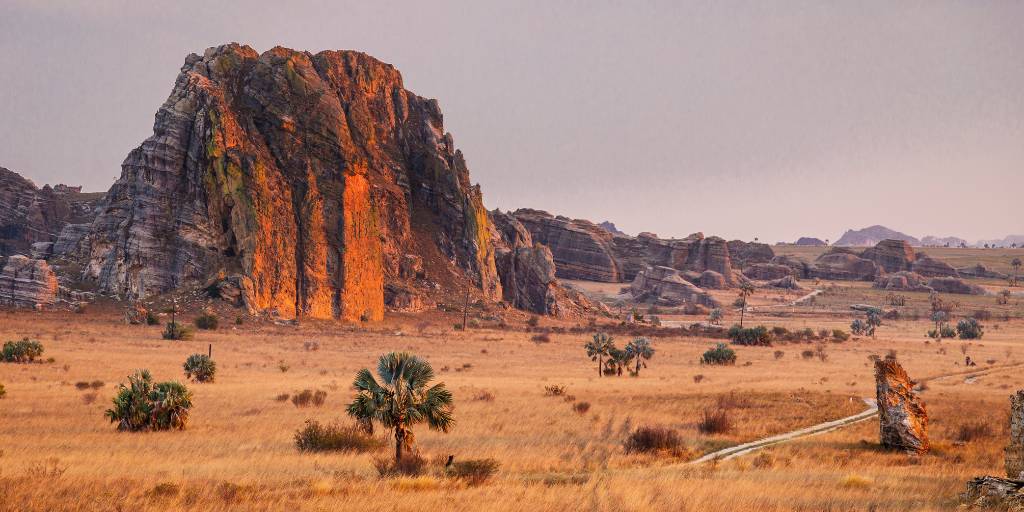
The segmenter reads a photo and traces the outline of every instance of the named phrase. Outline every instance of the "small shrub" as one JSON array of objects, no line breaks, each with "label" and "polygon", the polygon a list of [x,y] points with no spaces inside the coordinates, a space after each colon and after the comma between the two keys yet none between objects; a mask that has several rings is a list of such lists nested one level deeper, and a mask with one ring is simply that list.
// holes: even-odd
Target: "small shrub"
[{"label": "small shrub", "polygon": [[717,407],[715,408],[705,408],[702,413],[701,419],[698,423],[698,429],[701,433],[708,434],[717,434],[729,432],[732,428],[732,422],[727,409]]},{"label": "small shrub", "polygon": [[624,442],[624,448],[626,453],[651,453],[666,452],[675,455],[682,452],[682,439],[676,431],[672,429],[664,427],[657,427],[643,426],[638,428],[628,436]]},{"label": "small shrub", "polygon": [[398,476],[417,476],[423,474],[427,465],[427,460],[415,452],[404,452],[400,461],[396,463],[392,457],[384,456],[374,458],[373,463],[378,473],[382,478]]},{"label": "small shrub", "polygon": [[27,337],[19,341],[10,341],[3,344],[2,351],[2,360],[6,362],[23,363],[31,363],[41,356],[44,351],[42,344],[37,341],[29,340]]},{"label": "small shrub", "polygon": [[581,415],[586,414],[589,410],[591,406],[589,402],[584,401],[580,401],[573,404],[572,408],[574,412]]},{"label": "small shrub", "polygon": [[776,350],[773,355],[775,359],[781,359],[784,357],[785,353],[785,352],[780,350]]},{"label": "small shrub", "polygon": [[832,329],[832,338],[837,341],[846,341],[850,338],[850,334],[845,331],[841,329]]},{"label": "small shrub", "polygon": [[363,453],[376,450],[384,447],[384,442],[367,433],[364,428],[357,425],[343,425],[339,423],[321,424],[314,420],[307,420],[304,427],[295,432],[294,438],[297,449],[301,452],[313,452],[334,451]]},{"label": "small shrub", "polygon": [[320,348],[320,343],[315,340],[309,340],[304,342],[303,346],[306,351],[318,351]]},{"label": "small shrub", "polygon": [[0,385],[0,399],[4,398],[6,395],[6,391],[4,386],[1,382]]},{"label": "small shrub", "polygon": [[774,326],[771,330],[771,334],[777,338],[784,338],[790,335],[790,331],[784,327],[780,326]]},{"label": "small shrub", "polygon": [[152,326],[159,325],[160,322],[158,317],[155,313],[151,311],[147,311],[145,319],[146,325]]},{"label": "small shrub", "polygon": [[193,333],[191,329],[176,322],[168,322],[162,334],[162,338],[166,340],[191,340],[193,337]]},{"label": "small shrub", "polygon": [[281,402],[287,401],[290,397],[290,393],[282,393],[275,396],[275,400]]},{"label": "small shrub", "polygon": [[954,437],[955,441],[962,443],[967,443],[992,436],[992,429],[987,423],[979,422],[960,424]]},{"label": "small shrub", "polygon": [[701,364],[716,365],[733,365],[736,361],[736,355],[734,351],[724,343],[718,343],[715,348],[710,349],[704,353],[701,360]]},{"label": "small shrub", "polygon": [[280,360],[278,364],[278,369],[283,373],[287,372],[290,368],[290,365],[285,362],[286,361]]},{"label": "small shrub", "polygon": [[192,404],[192,393],[181,383],[170,381],[153,384],[149,370],[140,370],[128,377],[129,385],[120,384],[116,395],[113,400],[113,407],[105,412],[110,421],[117,424],[118,431],[127,431],[185,429]]},{"label": "small shrub", "polygon": [[545,386],[545,396],[561,396],[565,395],[566,391],[566,387],[561,385],[553,385],[549,386]]},{"label": "small shrub", "polygon": [[472,459],[464,461],[454,462],[447,468],[446,473],[449,477],[461,480],[472,486],[482,484],[491,479],[497,472],[500,464],[493,458],[486,459]]},{"label": "small shrub", "polygon": [[314,391],[309,389],[306,389],[293,395],[291,399],[292,403],[297,407],[307,407],[311,406],[319,407],[323,405],[326,399],[327,394],[325,391],[319,390]]},{"label": "small shrub", "polygon": [[531,336],[531,341],[538,344],[544,343],[548,343],[551,341],[550,337],[548,333],[542,333]]},{"label": "small shrub", "polygon": [[976,320],[981,321],[988,321],[992,319],[992,314],[989,310],[985,309],[978,309],[973,311],[971,317]]},{"label": "small shrub", "polygon": [[957,325],[957,332],[961,340],[962,339],[981,339],[983,335],[983,327],[975,318],[967,318],[959,321]]},{"label": "small shrub", "polygon": [[533,315],[528,318],[527,323],[528,327],[537,327],[539,324],[539,317],[535,315]]},{"label": "small shrub", "polygon": [[105,386],[104,382],[99,380],[95,380],[89,383],[90,387],[91,388],[95,390],[99,389]]},{"label": "small shrub", "polygon": [[477,393],[473,396],[473,401],[478,401],[493,402],[495,398],[494,394],[491,392],[486,390],[482,390]]},{"label": "small shrub", "polygon": [[771,346],[771,335],[764,325],[751,328],[742,328],[737,325],[735,325],[728,330],[728,336],[734,344],[752,346]]},{"label": "small shrub", "polygon": [[818,338],[822,339],[826,339],[830,337],[831,332],[827,329],[823,328],[818,331]]},{"label": "small shrub", "polygon": [[801,352],[801,355],[802,359],[807,360],[813,359],[815,356],[815,351],[813,350],[808,349]]},{"label": "small shrub", "polygon": [[197,328],[204,330],[217,330],[219,323],[218,318],[212,314],[204,314],[196,318],[194,322]]},{"label": "small shrub", "polygon": [[186,378],[192,379],[193,381],[203,383],[214,382],[216,371],[216,364],[207,354],[193,354],[187,358],[183,366],[185,372]]},{"label": "small shrub", "polygon": [[84,390],[89,389],[90,385],[89,382],[85,381],[80,381],[75,383],[75,388],[79,390]]},{"label": "small shrub", "polygon": [[703,381],[704,377],[704,375],[702,374],[695,374],[693,378],[694,383],[698,383],[698,384]]},{"label": "small shrub", "polygon": [[242,317],[241,316],[237,316],[239,317],[236,317],[234,322],[236,326],[240,326],[243,325],[244,322]]}]

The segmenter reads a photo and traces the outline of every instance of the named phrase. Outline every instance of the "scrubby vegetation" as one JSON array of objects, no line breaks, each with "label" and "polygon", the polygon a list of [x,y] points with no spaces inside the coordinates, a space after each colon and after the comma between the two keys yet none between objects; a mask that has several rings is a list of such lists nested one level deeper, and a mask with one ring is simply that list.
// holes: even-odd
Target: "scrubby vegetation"
[{"label": "scrubby vegetation", "polygon": [[744,328],[738,325],[733,325],[728,332],[728,336],[734,344],[752,346],[771,346],[771,335],[767,327],[761,325],[751,328]]},{"label": "scrubby vegetation", "polygon": [[162,338],[166,340],[191,340],[193,337],[193,331],[188,327],[172,321],[167,323],[165,329],[162,334]]},{"label": "scrubby vegetation", "polygon": [[623,444],[626,453],[666,453],[677,456],[683,452],[683,444],[681,436],[674,430],[666,427],[652,426],[641,426],[628,435]]},{"label": "scrubby vegetation", "polygon": [[4,344],[0,353],[4,362],[23,363],[29,363],[33,362],[43,354],[44,350],[42,344],[37,341],[30,340],[29,338],[25,338],[19,341],[9,341]]},{"label": "scrubby vegetation", "polygon": [[0,385],[0,399],[4,398],[6,395],[6,390],[3,384],[1,382]]},{"label": "scrubby vegetation", "polygon": [[698,422],[698,429],[701,433],[708,434],[720,434],[729,432],[732,428],[732,421],[728,409],[724,407],[715,407],[711,408],[705,408],[702,412],[701,418]]},{"label": "scrubby vegetation", "polygon": [[464,461],[454,461],[446,467],[445,472],[446,476],[462,481],[471,486],[479,485],[484,483],[491,479],[497,472],[500,466],[497,460],[490,458],[483,459],[471,459]]},{"label": "scrubby vegetation", "polygon": [[186,377],[196,382],[205,383],[214,382],[216,371],[216,364],[208,355],[196,353],[189,356],[183,366]]},{"label": "scrubby vegetation", "polygon": [[294,436],[296,447],[300,452],[318,452],[329,451],[352,452],[367,452],[377,450],[384,446],[384,442],[368,433],[365,428],[355,424],[347,425],[339,423],[322,424],[314,420],[307,420],[303,428],[299,429]]},{"label": "scrubby vegetation", "polygon": [[710,349],[704,353],[701,359],[701,364],[714,365],[734,365],[737,359],[734,351],[724,343],[718,343],[714,348]]},{"label": "scrubby vegetation", "polygon": [[980,339],[984,336],[983,327],[975,318],[967,318],[959,320],[956,330],[960,339]]},{"label": "scrubby vegetation", "polygon": [[185,429],[189,419],[189,412],[192,406],[192,393],[182,384],[172,381],[162,382],[154,384],[150,372],[146,370],[138,370],[128,378],[128,385],[120,384],[111,409],[106,410],[105,415],[121,431],[131,431]]},{"label": "scrubby vegetation", "polygon": [[212,314],[203,314],[196,318],[194,322],[196,327],[203,330],[217,330],[219,323],[218,317]]},{"label": "scrubby vegetation", "polygon": [[325,403],[327,395],[326,391],[318,390],[314,391],[310,389],[305,389],[302,391],[294,394],[291,399],[292,403],[297,407],[307,407],[311,406],[320,407]]}]

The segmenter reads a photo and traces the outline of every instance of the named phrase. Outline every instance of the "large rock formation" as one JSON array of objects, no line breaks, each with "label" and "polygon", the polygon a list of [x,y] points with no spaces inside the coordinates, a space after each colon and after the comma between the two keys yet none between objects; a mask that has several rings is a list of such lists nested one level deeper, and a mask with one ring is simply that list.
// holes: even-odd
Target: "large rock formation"
[{"label": "large rock formation", "polygon": [[891,239],[905,241],[914,246],[921,246],[920,241],[913,237],[880,225],[875,225],[858,230],[848,230],[833,244],[837,246],[873,246],[884,240]]},{"label": "large rock formation", "polygon": [[798,256],[778,255],[773,258],[770,263],[777,265],[783,265],[792,269],[792,276],[799,278],[806,278],[810,277],[811,271],[811,265],[804,259]]},{"label": "large rock formation", "polygon": [[801,237],[793,244],[799,246],[812,246],[816,247],[821,246],[826,246],[827,244],[822,240],[817,238],[811,237]]},{"label": "large rock formation", "polygon": [[357,51],[326,51],[314,55],[278,47],[261,54],[246,46],[230,43],[187,58],[169,98],[157,113],[153,135],[129,154],[88,237],[86,277],[95,279],[103,292],[138,298],[173,290],[190,281],[204,282],[217,275],[235,276],[250,309],[275,311],[283,317],[377,319],[383,315],[385,282],[400,281],[399,267],[406,254],[421,255],[432,277],[456,288],[467,276],[485,299],[501,297],[486,213],[478,187],[472,186],[464,159],[443,127],[439,104],[405,90],[398,70]]},{"label": "large rock formation", "polygon": [[876,262],[885,272],[895,272],[911,270],[912,265],[916,258],[914,250],[908,242],[902,240],[888,239],[880,242],[875,246],[867,249],[862,252],[859,257]]},{"label": "large rock formation", "polygon": [[750,265],[769,262],[774,258],[775,254],[771,247],[767,244],[756,242],[746,242],[739,240],[733,240],[728,242],[729,255],[734,266],[744,269]]},{"label": "large rock formation", "polygon": [[862,258],[851,251],[840,248],[833,248],[816,259],[813,266],[809,270],[810,277],[832,280],[853,280],[872,281],[883,271],[879,265],[873,261]]},{"label": "large rock formation", "polygon": [[612,252],[612,233],[588,221],[555,216],[543,211],[527,209],[520,209],[512,213],[514,217],[525,226],[531,235],[534,242],[547,246],[551,251],[556,267],[556,273],[559,278],[609,282],[622,282],[624,278],[622,269]]},{"label": "large rock formation", "polygon": [[990,269],[984,265],[979,263],[973,266],[956,268],[957,274],[963,277],[974,278],[997,279],[1008,279],[1010,275]]},{"label": "large rock formation", "polygon": [[945,262],[919,252],[916,257],[911,266],[912,271],[926,277],[959,277],[958,272],[952,266]]},{"label": "large rock formation", "polygon": [[[19,254],[28,255],[33,244],[54,242],[64,226],[69,223],[91,221],[94,207],[103,194],[83,194],[80,187],[70,187],[63,185],[50,186],[46,185],[40,189],[29,180],[10,170],[0,167],[0,255]],[[37,246],[37,250],[44,246]]]},{"label": "large rock formation", "polygon": [[669,267],[655,266],[646,269],[637,274],[630,286],[630,292],[635,300],[643,302],[651,302],[661,305],[674,307],[689,303],[710,307],[719,307],[719,303],[702,289],[684,279],[677,270]]},{"label": "large rock formation", "polygon": [[985,289],[977,285],[967,283],[961,279],[953,277],[937,277],[929,280],[927,286],[937,292],[957,294],[978,295],[986,295]]},{"label": "large rock formation", "polygon": [[913,392],[913,384],[900,364],[894,358],[875,361],[876,390],[880,427],[880,443],[884,448],[915,453],[926,453],[930,447],[927,432],[928,417],[924,402]]},{"label": "large rock formation", "polygon": [[32,307],[53,305],[57,301],[58,287],[57,278],[46,261],[39,259],[32,259],[22,255],[15,255],[6,258],[5,262],[0,259],[0,304],[10,305],[22,307]]},{"label": "large rock formation", "polygon": [[[750,279],[759,280],[774,280],[796,275],[793,267],[787,265],[776,263],[757,263],[743,268],[743,275]],[[802,277],[802,273],[797,277]]]},{"label": "large rock formation", "polygon": [[933,292],[932,288],[926,285],[924,277],[914,272],[902,271],[894,273],[880,276],[875,280],[874,288],[896,291],[906,291]]},{"label": "large rock formation", "polygon": [[1010,406],[1009,427],[1010,439],[1005,451],[1005,468],[1007,477],[1019,480],[1024,479],[1024,390],[1017,390],[1010,398]]}]

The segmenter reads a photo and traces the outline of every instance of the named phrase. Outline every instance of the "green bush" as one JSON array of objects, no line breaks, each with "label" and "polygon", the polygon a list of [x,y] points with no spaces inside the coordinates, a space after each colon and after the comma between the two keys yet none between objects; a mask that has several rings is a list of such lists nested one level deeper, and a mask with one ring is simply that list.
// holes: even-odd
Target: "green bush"
[{"label": "green bush", "polygon": [[446,470],[446,476],[464,481],[470,486],[477,485],[484,483],[493,477],[497,472],[500,464],[493,458],[485,459],[472,459],[464,461],[453,462]]},{"label": "green bush", "polygon": [[301,452],[339,451],[346,452],[370,452],[381,448],[385,445],[381,439],[375,438],[357,425],[343,425],[338,423],[322,424],[314,420],[307,420],[304,427],[295,432],[294,438],[297,449]]},{"label": "green bush", "polygon": [[187,424],[192,403],[192,395],[183,384],[171,381],[153,384],[152,377],[148,370],[137,370],[134,374],[128,377],[129,385],[120,384],[113,400],[113,407],[104,413],[112,423],[116,423],[119,431],[166,430],[175,429],[183,430]]},{"label": "green bush", "polygon": [[737,345],[771,346],[771,335],[768,329],[763,325],[751,328],[742,328],[737,325],[733,325],[728,332],[728,337]]},{"label": "green bush", "polygon": [[186,377],[200,383],[214,382],[216,371],[216,364],[208,355],[196,353],[189,356],[183,366]]},{"label": "green bush", "polygon": [[928,331],[928,336],[932,338],[937,339],[941,336],[943,338],[953,338],[957,337],[957,330],[953,327],[948,324],[942,324],[938,330],[933,329]]},{"label": "green bush", "polygon": [[32,362],[41,356],[44,351],[43,347],[38,341],[34,341],[24,338],[23,340],[6,342],[2,348],[2,360],[6,362],[25,363]]},{"label": "green bush", "polygon": [[215,315],[209,314],[204,314],[196,318],[194,322],[197,328],[204,330],[217,330],[219,323],[218,319]]},{"label": "green bush", "polygon": [[975,318],[966,318],[959,321],[956,329],[960,339],[981,339],[983,335],[983,327]]},{"label": "green bush", "polygon": [[715,348],[710,349],[703,354],[701,361],[702,364],[717,365],[731,365],[736,363],[736,353],[724,343],[718,343]]},{"label": "green bush", "polygon": [[191,340],[193,337],[193,333],[191,329],[176,322],[168,322],[166,328],[162,334],[163,339],[170,340]]},{"label": "green bush", "polygon": [[152,326],[160,324],[159,318],[156,314],[151,311],[147,311],[145,319],[146,325]]}]

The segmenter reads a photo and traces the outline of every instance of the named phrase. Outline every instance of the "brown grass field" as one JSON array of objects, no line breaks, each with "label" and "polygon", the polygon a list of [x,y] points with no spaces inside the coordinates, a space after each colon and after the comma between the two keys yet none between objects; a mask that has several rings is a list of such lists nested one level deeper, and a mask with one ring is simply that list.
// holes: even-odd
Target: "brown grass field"
[{"label": "brown grass field", "polygon": [[[903,319],[885,321],[876,337],[821,343],[826,359],[800,357],[820,343],[776,343],[775,347],[737,347],[737,366],[701,367],[699,357],[717,340],[675,335],[653,337],[656,355],[639,377],[601,377],[582,349],[589,332],[552,334],[550,343],[533,343],[523,315],[510,315],[506,329],[489,324],[462,333],[451,328],[458,314],[392,315],[383,323],[360,326],[314,321],[295,326],[252,320],[198,333],[194,341],[163,341],[158,326],[125,326],[116,305],[96,305],[83,314],[60,312],[0,312],[0,341],[30,337],[42,342],[53,362],[0,365],[0,380],[8,393],[0,402],[0,511],[59,510],[453,510],[680,510],[693,511],[950,510],[970,477],[1002,474],[1002,450],[1007,441],[1008,396],[1024,384],[1024,365],[1024,306],[1018,297],[999,307],[993,297],[961,297],[961,315],[983,308],[992,313],[983,339],[966,345],[958,340],[928,341],[928,295],[908,293]],[[380,353],[402,350],[424,356],[455,395],[457,427],[447,435],[417,427],[417,447],[426,458],[495,458],[501,467],[492,481],[474,487],[442,476],[436,467],[420,477],[380,479],[372,463],[377,454],[298,453],[292,435],[308,419],[345,420],[344,407],[353,396],[350,384],[357,369],[374,366]],[[870,357],[894,351],[913,379],[928,380],[923,396],[929,410],[932,453],[919,457],[879,450],[877,420],[776,446],[727,461],[696,466],[685,462],[716,449],[854,414],[866,408],[861,398],[875,395]],[[186,431],[120,434],[103,415],[118,385],[135,368],[149,368],[157,380],[184,380],[182,361],[211,345],[219,370],[215,384],[189,384],[196,402]],[[864,283],[821,283],[828,290],[809,305],[785,305],[803,293],[757,292],[751,304],[764,307],[747,314],[747,323],[798,329],[849,328],[853,303],[881,303],[886,295]],[[672,455],[626,455],[622,445],[627,434],[641,425],[670,427],[681,434],[685,449]],[[725,403],[734,427],[726,434],[704,435],[696,427],[703,410]],[[300,408],[274,397],[308,388],[327,391],[327,402],[321,408]],[[962,348],[991,373],[965,380]],[[574,401],[544,395],[544,386],[564,385]],[[961,427],[981,423],[988,429],[968,440],[959,437]],[[76,389],[75,382],[103,380],[98,391]],[[664,313],[664,317],[689,323],[705,319]],[[578,324],[542,319],[541,326],[571,327]],[[578,401],[592,404],[582,415],[571,408]],[[307,339],[321,343],[318,352],[303,349]],[[724,325],[738,321],[738,312],[728,310]],[[610,296],[622,286],[602,285]],[[734,292],[720,292],[728,304]],[[631,337],[618,335],[620,347]]]}]

